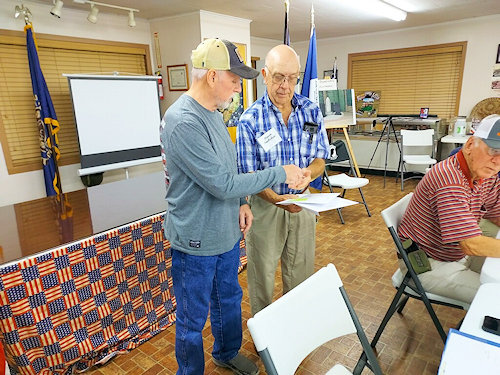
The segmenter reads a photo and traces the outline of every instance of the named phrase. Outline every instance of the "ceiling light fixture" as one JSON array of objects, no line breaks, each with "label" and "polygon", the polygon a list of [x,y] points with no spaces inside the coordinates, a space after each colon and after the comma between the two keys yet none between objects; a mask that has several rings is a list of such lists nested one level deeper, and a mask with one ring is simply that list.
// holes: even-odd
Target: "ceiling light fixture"
[{"label": "ceiling light fixture", "polygon": [[91,8],[89,14],[87,18],[88,21],[95,24],[97,21],[97,16],[99,12],[99,10],[95,5],[91,3]]},{"label": "ceiling light fixture", "polygon": [[91,8],[89,15],[87,18],[90,22],[95,23],[97,22],[97,15],[99,11],[96,5],[102,7],[106,7],[128,11],[128,25],[131,27],[135,27],[136,23],[134,15],[134,12],[139,12],[139,10],[131,8],[108,4],[95,1],[87,0],[73,0],[73,2],[83,4],[90,4]]},{"label": "ceiling light fixture", "polygon": [[53,3],[54,5],[50,11],[50,15],[51,14],[56,17],[59,18],[61,17],[61,13],[63,5],[63,1],[59,0],[53,0]]},{"label": "ceiling light fixture", "polygon": [[129,11],[128,22],[128,26],[131,27],[135,27],[136,25],[134,14],[135,13],[131,10]]},{"label": "ceiling light fixture", "polygon": [[407,16],[407,12],[396,7],[381,0],[372,0],[370,3],[369,9],[382,16],[386,17],[395,21],[401,21],[405,20]]}]

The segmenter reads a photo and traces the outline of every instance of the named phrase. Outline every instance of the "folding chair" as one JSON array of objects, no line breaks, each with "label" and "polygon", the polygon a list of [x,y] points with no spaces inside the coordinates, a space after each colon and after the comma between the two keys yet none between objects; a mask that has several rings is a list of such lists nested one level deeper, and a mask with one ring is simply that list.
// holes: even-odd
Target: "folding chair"
[{"label": "folding chair", "polygon": [[[334,265],[330,264],[317,272],[286,294],[256,314],[253,318],[249,319],[247,324],[257,350],[265,366],[267,374],[289,375],[294,373],[305,357],[315,349],[329,340],[356,332],[368,360],[366,366],[371,369],[374,374],[382,374],[380,367],[354,310],[343,287],[342,282]],[[353,374],[342,365],[337,364],[326,374],[331,375]],[[360,374],[364,367],[356,374]]]},{"label": "folding chair", "polygon": [[[328,185],[330,192],[333,193],[333,187],[338,187],[343,189],[341,195],[342,199],[345,195],[347,189],[358,189],[362,199],[362,201],[369,217],[372,217],[368,207],[361,188],[369,183],[369,179],[358,177],[353,165],[348,151],[344,142],[340,140],[336,140],[329,148],[328,159],[326,159],[323,177],[325,184]],[[329,176],[327,172],[327,167],[336,163],[342,162],[343,161],[348,161],[349,163],[351,176],[344,173]],[[337,211],[342,224],[345,224],[342,214],[341,207]]]},{"label": "folding chair", "polygon": [[[404,181],[408,179],[417,178],[421,178],[421,176],[413,176],[404,178],[404,171],[407,164],[414,165],[423,165],[427,167],[426,172],[432,165],[436,164],[437,160],[433,158],[434,150],[434,129],[418,130],[407,130],[401,129],[401,146],[400,165],[399,167],[401,175],[401,191],[404,191]],[[427,154],[408,154],[409,147],[425,147],[430,148],[430,152]]]},{"label": "folding chair", "polygon": [[[427,310],[444,344],[447,336],[431,304],[443,305],[464,310],[468,310],[470,305],[464,302],[435,294],[426,292],[409,260],[408,255],[397,233],[397,229],[409,203],[413,193],[409,193],[397,202],[382,211],[381,214],[396,246],[398,254],[403,261],[407,269],[405,275],[399,267],[392,277],[392,282],[397,291],[371,343],[372,348],[374,349],[386,325],[395,312],[401,313],[410,297],[420,300],[424,303]],[[366,357],[363,353],[357,366],[363,368]]]}]

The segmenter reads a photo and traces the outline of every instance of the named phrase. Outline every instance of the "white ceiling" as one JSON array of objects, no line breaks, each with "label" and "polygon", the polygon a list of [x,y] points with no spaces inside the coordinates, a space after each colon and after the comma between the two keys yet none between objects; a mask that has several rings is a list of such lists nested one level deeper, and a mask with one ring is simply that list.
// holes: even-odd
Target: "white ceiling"
[{"label": "white ceiling", "polygon": [[[412,27],[496,14],[500,14],[500,0],[385,0],[408,12],[407,20],[401,22],[397,22],[377,16],[370,11],[370,0],[290,0],[289,22],[291,42],[296,42],[309,40],[311,2],[314,6],[317,38],[327,38]],[[171,16],[203,10],[252,20],[251,25],[251,36],[272,39],[282,39],[284,26],[284,0],[138,0],[97,0],[104,3],[134,8],[140,10],[136,17],[151,19]],[[89,5],[75,3],[71,0],[64,0],[64,8],[89,9]],[[121,12],[112,9],[101,7],[100,12]],[[52,3],[52,0],[34,0],[38,2]]]}]

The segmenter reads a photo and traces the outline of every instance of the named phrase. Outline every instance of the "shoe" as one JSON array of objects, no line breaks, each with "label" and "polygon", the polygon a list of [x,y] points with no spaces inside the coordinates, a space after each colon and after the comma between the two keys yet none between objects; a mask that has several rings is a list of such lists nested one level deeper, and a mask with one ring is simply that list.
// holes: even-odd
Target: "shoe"
[{"label": "shoe", "polygon": [[231,369],[235,374],[244,375],[258,375],[259,371],[258,367],[250,360],[241,354],[239,352],[234,358],[226,362],[223,362],[213,358],[214,363],[218,366]]}]

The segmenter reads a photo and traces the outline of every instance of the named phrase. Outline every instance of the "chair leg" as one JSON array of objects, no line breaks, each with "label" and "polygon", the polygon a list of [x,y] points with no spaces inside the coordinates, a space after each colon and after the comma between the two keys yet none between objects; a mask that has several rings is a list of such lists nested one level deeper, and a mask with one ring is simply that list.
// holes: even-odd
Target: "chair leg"
[{"label": "chair leg", "polygon": [[404,161],[402,161],[401,164],[401,191],[404,191]]},{"label": "chair leg", "polygon": [[397,308],[397,312],[400,314],[402,314],[402,312],[407,302],[408,302],[409,296],[405,295],[401,301],[400,302]]},{"label": "chair leg", "polygon": [[345,224],[345,222],[342,215],[341,208],[337,208],[337,211],[342,224]]},{"label": "chair leg", "polygon": [[361,188],[358,188],[359,191],[362,198],[363,203],[366,209],[368,216],[371,217],[371,214],[368,207],[363,193]]},{"label": "chair leg", "polygon": [[[406,287],[406,284],[410,278],[410,274],[407,272],[392,301],[390,306],[387,311],[374,337],[371,342],[370,347],[375,348],[378,341],[385,327],[396,310],[400,300]],[[363,352],[360,357],[353,371],[353,374],[360,374],[362,370],[367,364],[367,358],[366,353]]]}]

